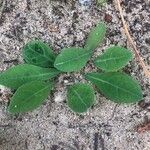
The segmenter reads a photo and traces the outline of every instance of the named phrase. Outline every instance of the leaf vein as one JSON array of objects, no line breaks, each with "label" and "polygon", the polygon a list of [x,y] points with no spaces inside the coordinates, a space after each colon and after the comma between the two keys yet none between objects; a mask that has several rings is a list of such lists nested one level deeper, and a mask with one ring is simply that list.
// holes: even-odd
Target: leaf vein
[{"label": "leaf vein", "polygon": [[131,94],[134,95],[135,95],[135,94],[127,90],[115,85],[108,82],[104,80],[97,78],[91,76],[91,78],[92,78],[99,81],[103,83],[105,83],[119,89],[126,92]]}]

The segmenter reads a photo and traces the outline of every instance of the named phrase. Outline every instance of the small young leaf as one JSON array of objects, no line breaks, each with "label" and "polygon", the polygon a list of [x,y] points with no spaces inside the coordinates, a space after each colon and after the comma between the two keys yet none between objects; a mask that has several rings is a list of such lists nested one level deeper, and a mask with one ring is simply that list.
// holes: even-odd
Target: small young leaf
[{"label": "small young leaf", "polygon": [[63,49],[61,53],[57,56],[54,64],[55,68],[56,68],[61,71],[66,72],[78,71],[83,67],[85,66],[92,53],[90,52],[88,52],[81,48],[67,48]]},{"label": "small young leaf", "polygon": [[100,6],[104,6],[107,2],[107,0],[97,0],[97,5]]},{"label": "small young leaf", "polygon": [[138,83],[138,82],[131,77],[126,74],[118,72],[111,72],[109,73],[90,73],[85,76],[86,78],[86,79],[90,80],[93,84],[95,84],[100,91],[107,97],[111,100],[115,102],[122,103],[133,103],[138,101],[142,99],[142,92],[140,87]]},{"label": "small young leaf", "polygon": [[106,32],[106,27],[105,23],[101,23],[103,22],[99,23],[96,27],[92,29],[85,43],[85,47],[84,48],[88,51],[92,51],[97,48],[100,43],[104,40]]},{"label": "small young leaf", "polygon": [[56,57],[52,51],[52,49],[46,44],[41,41],[35,40],[36,41],[32,41],[26,44],[23,49],[23,56],[26,63],[31,64],[38,66],[44,67],[46,68],[53,67],[54,61],[55,61],[55,57]]},{"label": "small young leaf", "polygon": [[42,81],[33,81],[28,83],[27,83],[18,88],[18,89],[11,99],[8,107],[8,111],[13,114],[19,113],[26,112],[30,111],[36,108],[40,105],[41,105],[43,101],[47,98],[49,93],[52,88],[52,83],[46,83]]},{"label": "small young leaf", "polygon": [[93,88],[91,86],[87,84],[86,84],[79,83],[74,85],[69,88],[67,98],[68,96],[68,102],[67,102],[69,107],[75,112],[80,113],[86,112],[94,103],[95,101],[95,97]]},{"label": "small young leaf", "polygon": [[104,54],[103,54],[96,59],[94,63],[95,63],[96,66],[103,70],[108,72],[115,71],[119,70],[120,69],[126,65],[132,58],[132,54],[129,50],[122,47],[117,46],[113,46],[113,47],[108,48]]},{"label": "small young leaf", "polygon": [[49,69],[50,68],[42,68],[37,66],[26,64],[23,64],[13,67],[2,73],[0,73],[0,84],[8,87],[14,89],[16,89],[22,85],[28,82],[30,82],[36,80],[47,80],[54,77],[60,73],[59,71],[53,68]]}]

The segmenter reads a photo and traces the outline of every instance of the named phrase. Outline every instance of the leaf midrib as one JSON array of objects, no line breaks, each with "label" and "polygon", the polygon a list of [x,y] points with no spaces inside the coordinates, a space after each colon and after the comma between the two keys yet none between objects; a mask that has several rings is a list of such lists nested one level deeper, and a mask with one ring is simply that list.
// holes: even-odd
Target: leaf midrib
[{"label": "leaf midrib", "polygon": [[[54,61],[52,58],[48,57],[44,54],[42,55],[41,53],[34,51],[28,44],[29,49],[33,52],[36,53],[42,57],[43,57],[50,61]],[[52,55],[53,55],[53,54],[52,53]]]},{"label": "leaf midrib", "polygon": [[109,61],[114,60],[118,60],[124,58],[129,58],[126,56],[122,56],[120,57],[119,57],[115,58],[117,57],[104,59],[100,58],[100,59],[95,61],[96,63]]},{"label": "leaf midrib", "polygon": [[9,76],[9,79],[7,79],[4,75],[3,80],[10,80],[16,79],[14,80],[19,79],[32,78],[44,76],[47,76],[48,74],[51,75],[49,74],[53,75],[54,74],[55,76],[55,73],[45,73],[43,74],[35,75],[27,76],[23,76],[22,78],[22,76],[11,78]]},{"label": "leaf midrib", "polygon": [[88,107],[81,97],[76,90],[73,90],[73,92],[76,96],[77,94],[77,96],[81,101],[83,104],[83,106],[84,104],[87,110]]},{"label": "leaf midrib", "polygon": [[[48,63],[46,62],[50,63],[48,62],[52,63],[51,60],[45,60],[44,58],[44,60],[36,62],[35,64],[39,64],[39,65],[45,62]],[[30,60],[33,61],[31,60],[34,59],[38,58],[37,57],[33,57],[31,58],[33,59],[27,60],[25,61],[28,62],[26,61],[30,62]],[[26,56],[24,57],[28,59],[28,57]]]},{"label": "leaf midrib", "polygon": [[49,88],[50,86],[51,85],[47,85],[47,86],[36,92],[27,98],[26,100],[28,100],[35,95],[36,95],[41,92],[44,91],[44,90]]},{"label": "leaf midrib", "polygon": [[135,96],[137,96],[137,94],[134,94],[134,93],[122,88],[112,84],[107,81],[97,78],[96,78],[92,76],[90,76],[90,77],[103,83],[105,83],[110,85],[116,88],[117,89],[119,89],[126,92],[131,94]]},{"label": "leaf midrib", "polygon": [[[92,52],[90,52],[79,56],[66,61],[54,64],[56,65],[54,66],[58,66],[63,65],[72,61],[77,60],[78,60],[78,59],[90,54],[90,53],[94,53]],[[86,52],[86,51],[85,50],[85,52]]]},{"label": "leaf midrib", "polygon": [[24,104],[28,101],[35,95],[36,95],[41,92],[44,91],[44,90],[49,88],[50,86],[51,85],[47,85],[47,86],[36,92],[27,98],[23,100],[22,104]]}]

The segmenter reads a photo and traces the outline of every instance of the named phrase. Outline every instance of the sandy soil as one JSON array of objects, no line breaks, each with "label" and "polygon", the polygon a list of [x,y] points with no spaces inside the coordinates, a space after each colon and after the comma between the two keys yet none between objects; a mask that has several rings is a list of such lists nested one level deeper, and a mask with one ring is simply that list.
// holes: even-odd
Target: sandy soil
[{"label": "sandy soil", "polygon": [[[66,90],[68,86],[76,82],[85,82],[80,74],[80,72],[72,74],[62,74],[56,80],[56,87],[53,93],[41,107],[32,112],[16,116],[11,116],[6,111],[9,100],[12,94],[10,90],[0,86],[0,150],[150,150],[150,135],[148,131],[142,133],[138,132],[137,127],[150,119],[150,85],[148,81],[144,76],[142,70],[137,64],[138,63],[134,60],[123,70],[133,76],[141,83],[143,91],[144,98],[142,102],[138,104],[126,105],[118,105],[106,99],[100,94],[96,93],[97,97],[97,101],[90,111],[85,114],[79,116],[71,112],[66,105]],[[100,21],[106,21],[108,27],[107,36],[104,42],[96,51],[92,59],[101,53],[107,47],[112,44],[118,44],[130,48],[129,43],[124,35],[120,18],[111,0],[108,0],[108,4],[103,7],[96,7],[94,0],[89,7],[82,6],[76,1],[74,2],[70,0],[66,3],[61,1],[37,0],[5,0],[5,4],[0,19],[0,71],[3,71],[14,65],[23,63],[21,53],[23,45],[33,38],[39,38],[51,45],[56,53],[60,52],[62,48],[73,46],[83,46],[88,33],[93,26]],[[134,39],[137,43],[138,48],[145,61],[150,65],[150,0],[136,0],[132,1],[124,0],[121,5],[125,11],[125,18],[129,21],[129,25]],[[91,60],[82,71],[89,72],[95,70]]]}]

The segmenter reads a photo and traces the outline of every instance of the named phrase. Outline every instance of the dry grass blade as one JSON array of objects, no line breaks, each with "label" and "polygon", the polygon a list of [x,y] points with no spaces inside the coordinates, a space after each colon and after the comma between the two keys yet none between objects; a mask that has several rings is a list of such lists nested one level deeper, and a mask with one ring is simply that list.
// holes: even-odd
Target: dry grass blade
[{"label": "dry grass blade", "polygon": [[123,11],[121,6],[120,4],[120,0],[115,0],[115,4],[116,2],[115,6],[117,6],[117,8],[119,11],[123,25],[124,29],[124,31],[128,39],[130,44],[132,45],[133,49],[136,59],[139,63],[140,65],[143,69],[145,76],[147,76],[150,80],[150,71],[148,67],[143,60],[143,59],[140,54],[137,48],[135,43],[132,38],[129,32],[128,27],[123,15]]}]

